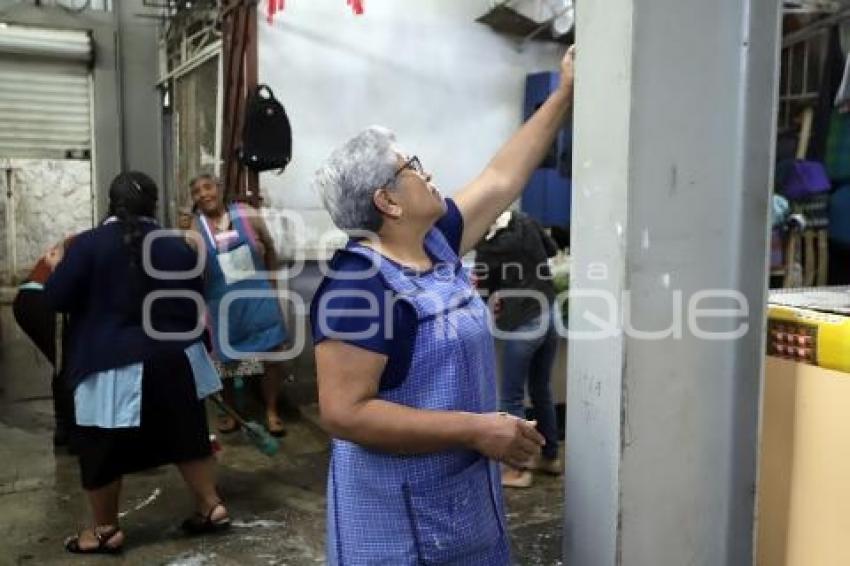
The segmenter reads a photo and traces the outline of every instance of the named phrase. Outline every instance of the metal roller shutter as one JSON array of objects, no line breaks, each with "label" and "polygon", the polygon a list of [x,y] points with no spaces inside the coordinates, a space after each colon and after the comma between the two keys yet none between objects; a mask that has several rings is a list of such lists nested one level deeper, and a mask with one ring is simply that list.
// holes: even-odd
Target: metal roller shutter
[{"label": "metal roller shutter", "polygon": [[48,30],[0,24],[0,157],[63,159],[68,158],[89,158],[91,150],[91,78],[89,67],[91,56],[91,40],[87,32]]}]

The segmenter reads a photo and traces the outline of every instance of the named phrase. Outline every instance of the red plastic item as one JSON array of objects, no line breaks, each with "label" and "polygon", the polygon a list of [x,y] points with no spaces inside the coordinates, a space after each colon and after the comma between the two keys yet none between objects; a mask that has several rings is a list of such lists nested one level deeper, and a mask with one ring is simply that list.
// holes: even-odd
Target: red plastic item
[{"label": "red plastic item", "polygon": [[268,23],[272,25],[275,14],[279,11],[282,12],[285,7],[285,0],[268,0]]},{"label": "red plastic item", "polygon": [[[267,19],[269,24],[272,24],[275,16],[279,12],[283,12],[285,8],[285,0],[268,0],[268,7],[267,11],[268,15]],[[351,7],[355,15],[363,15],[364,11],[364,0],[347,0],[347,4]]]}]

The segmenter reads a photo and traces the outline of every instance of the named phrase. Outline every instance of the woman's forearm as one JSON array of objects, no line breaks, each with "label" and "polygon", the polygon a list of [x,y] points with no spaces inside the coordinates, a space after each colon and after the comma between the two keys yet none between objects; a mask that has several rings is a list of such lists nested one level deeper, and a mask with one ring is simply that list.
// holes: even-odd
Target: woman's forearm
[{"label": "woman's forearm", "polygon": [[464,229],[461,246],[461,255],[471,250],[484,235],[496,218],[518,198],[529,179],[542,160],[572,109],[573,83],[573,51],[570,47],[562,62],[562,73],[560,86],[520,129],[503,146],[492,159],[481,174],[454,197],[464,219]]},{"label": "woman's forearm", "polygon": [[532,173],[537,168],[551,146],[571,110],[572,104],[572,85],[563,85],[552,94],[543,105],[498,152],[487,166],[484,175],[491,175],[502,181],[494,185],[505,192],[501,200],[510,203],[517,199]]},{"label": "woman's forearm", "polygon": [[377,399],[370,399],[357,404],[344,414],[332,419],[323,414],[322,419],[326,429],[332,436],[380,451],[398,454],[422,454],[460,448],[474,449],[478,438],[479,414],[456,411],[442,411],[417,409]]}]

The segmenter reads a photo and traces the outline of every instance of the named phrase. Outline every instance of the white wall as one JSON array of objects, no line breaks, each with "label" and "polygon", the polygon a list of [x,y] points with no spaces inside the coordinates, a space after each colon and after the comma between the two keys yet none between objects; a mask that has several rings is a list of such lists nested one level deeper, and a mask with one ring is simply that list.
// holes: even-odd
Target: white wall
[{"label": "white wall", "polygon": [[333,227],[318,198],[308,187],[313,173],[333,149],[367,125],[380,124],[395,130],[404,151],[419,155],[425,167],[435,174],[435,182],[448,195],[475,176],[521,121],[525,74],[558,68],[562,45],[531,43],[519,54],[516,41],[499,35],[475,21],[492,4],[487,0],[367,0],[364,15],[355,17],[344,0],[292,0],[270,26],[262,8],[259,23],[259,80],[270,85],[285,106],[292,122],[294,146],[293,161],[283,175],[263,174],[260,185],[271,205],[301,211],[308,225],[306,253],[313,253],[319,234]]},{"label": "white wall", "polygon": [[[0,158],[0,171],[12,169],[12,202],[14,206],[14,262],[6,249],[0,249],[0,282],[5,283],[2,278],[13,264],[17,268],[13,275],[20,278],[26,276],[47,248],[68,236],[90,228],[93,224],[92,166],[89,160],[5,159]],[[0,229],[6,238],[13,232],[7,224],[7,219],[0,217]],[[6,180],[4,176],[0,183],[4,194],[0,195],[0,200],[6,199]]]}]

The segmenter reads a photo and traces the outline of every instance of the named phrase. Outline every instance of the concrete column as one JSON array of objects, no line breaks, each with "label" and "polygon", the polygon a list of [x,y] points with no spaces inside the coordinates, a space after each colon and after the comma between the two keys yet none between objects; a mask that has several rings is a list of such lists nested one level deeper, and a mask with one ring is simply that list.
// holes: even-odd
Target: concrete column
[{"label": "concrete column", "polygon": [[154,12],[145,6],[143,0],[122,0],[114,3],[119,50],[119,62],[121,106],[122,168],[142,171],[149,175],[162,187],[163,167],[162,139],[163,141],[161,96],[157,86],[159,76],[159,37],[158,20],[141,16]]},{"label": "concrete column", "polygon": [[[612,0],[582,3],[579,10],[572,234],[573,254],[568,394],[565,564],[580,566],[628,566],[741,565],[752,564],[754,498],[764,314],[767,275],[768,219],[775,127],[780,3],[773,0],[730,0],[722,3],[699,0]],[[723,317],[706,316],[706,308],[730,311]]]}]

